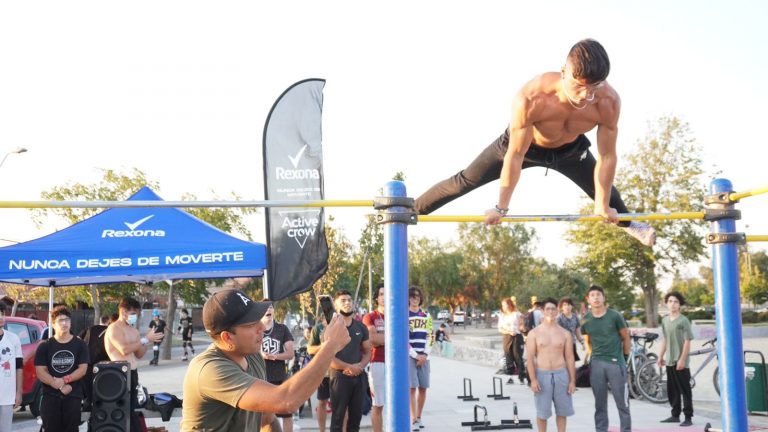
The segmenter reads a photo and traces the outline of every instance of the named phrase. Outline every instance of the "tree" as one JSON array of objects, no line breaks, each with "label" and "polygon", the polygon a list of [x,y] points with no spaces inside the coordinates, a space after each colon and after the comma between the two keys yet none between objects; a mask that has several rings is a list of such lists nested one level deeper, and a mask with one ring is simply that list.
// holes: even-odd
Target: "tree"
[{"label": "tree", "polygon": [[[590,270],[590,276],[595,280],[602,278],[613,284],[640,288],[644,294],[647,326],[656,326],[658,298],[657,280],[659,275],[672,273],[675,268],[700,259],[705,253],[703,221],[677,220],[651,223],[657,231],[658,244],[652,249],[630,239],[619,230],[605,227],[600,224],[575,224],[567,233],[569,241],[580,246],[582,254],[576,259]],[[649,130],[644,138],[637,143],[635,150],[625,158],[626,166],[617,173],[615,183],[630,211],[639,212],[675,212],[698,211],[702,209],[705,188],[700,150],[687,124],[676,117],[661,117],[653,124],[649,124]],[[582,209],[583,214],[591,211],[591,204]]]},{"label": "tree", "polygon": [[750,253],[745,246],[744,253],[740,254],[740,284],[743,297],[755,304],[761,304],[768,301],[768,254],[764,251],[760,251],[756,253]]},{"label": "tree", "polygon": [[678,275],[676,275],[670,287],[669,291],[676,291],[681,293],[685,298],[687,305],[693,307],[711,304],[706,301],[710,298],[713,298],[713,294],[709,292],[709,288],[706,282],[700,278],[691,277],[687,278],[682,278]]},{"label": "tree", "polygon": [[[479,305],[489,317],[491,310],[497,306],[502,298],[511,296],[514,289],[522,286],[526,279],[526,275],[530,268],[532,259],[531,255],[535,231],[520,224],[506,224],[489,226],[461,223],[458,228],[460,246],[463,258],[459,272],[468,285],[475,285],[480,293],[477,299]],[[486,324],[490,326],[490,319]]]},{"label": "tree", "polygon": [[436,303],[448,306],[451,315],[456,307],[465,302],[465,285],[459,271],[462,264],[462,255],[449,245],[434,239],[419,237],[409,241],[409,278],[411,283],[421,288],[425,296],[425,304],[431,304]]}]

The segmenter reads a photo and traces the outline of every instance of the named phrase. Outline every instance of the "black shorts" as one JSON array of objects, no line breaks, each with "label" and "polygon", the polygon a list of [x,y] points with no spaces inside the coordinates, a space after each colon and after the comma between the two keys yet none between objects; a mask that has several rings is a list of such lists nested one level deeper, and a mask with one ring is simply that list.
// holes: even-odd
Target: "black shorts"
[{"label": "black shorts", "polygon": [[320,385],[317,390],[317,400],[330,400],[330,377],[324,377]]},{"label": "black shorts", "polygon": [[191,341],[192,339],[192,327],[187,327],[189,328],[183,328],[182,331],[182,340],[185,341]]}]

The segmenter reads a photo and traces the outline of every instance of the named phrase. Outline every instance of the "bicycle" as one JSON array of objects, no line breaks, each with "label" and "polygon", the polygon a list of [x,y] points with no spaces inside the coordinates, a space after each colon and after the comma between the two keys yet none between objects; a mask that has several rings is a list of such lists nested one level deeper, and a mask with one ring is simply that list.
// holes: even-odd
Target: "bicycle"
[{"label": "bicycle", "polygon": [[[658,357],[655,353],[648,352],[659,335],[655,333],[647,333],[639,335],[630,335],[632,342],[630,353],[628,360],[627,369],[628,375],[627,377],[630,396],[636,399],[640,399],[644,397],[643,393],[640,390],[637,378],[640,370],[646,363],[656,361]],[[639,341],[643,340],[642,345]]]},{"label": "bicycle", "polygon": [[[646,399],[655,403],[666,403],[668,400],[667,389],[666,368],[657,366],[656,362],[651,363],[649,362],[642,366],[639,371],[637,378],[637,384],[641,392]],[[702,346],[709,347],[689,352],[689,358],[695,356],[709,354],[698,368],[691,376],[691,388],[693,389],[696,384],[696,377],[712,360],[717,358],[716,338],[703,342]],[[718,380],[719,369],[718,365],[713,372],[712,380],[717,394],[720,395],[719,378]]]}]

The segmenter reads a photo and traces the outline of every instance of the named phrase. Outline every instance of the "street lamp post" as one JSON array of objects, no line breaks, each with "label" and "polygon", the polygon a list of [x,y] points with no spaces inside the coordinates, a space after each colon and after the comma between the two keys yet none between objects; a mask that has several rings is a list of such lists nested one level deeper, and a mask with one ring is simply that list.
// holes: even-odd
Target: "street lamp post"
[{"label": "street lamp post", "polygon": [[7,158],[10,154],[19,154],[29,151],[25,148],[21,147],[17,147],[17,148],[7,152],[4,156],[0,162],[0,166],[1,168]]}]

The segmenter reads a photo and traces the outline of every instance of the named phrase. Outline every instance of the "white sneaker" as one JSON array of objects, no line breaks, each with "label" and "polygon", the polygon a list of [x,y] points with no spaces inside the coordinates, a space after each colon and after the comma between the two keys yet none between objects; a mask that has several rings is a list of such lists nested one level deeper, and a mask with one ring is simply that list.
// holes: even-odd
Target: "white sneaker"
[{"label": "white sneaker", "polygon": [[629,227],[622,227],[629,235],[633,237],[639,241],[644,245],[650,247],[654,245],[656,241],[656,236],[655,229],[651,226],[645,223],[635,221],[631,221]]},{"label": "white sneaker", "polygon": [[421,425],[420,419],[415,419],[412,424],[412,428],[410,429],[414,432],[416,432],[420,431]]}]

